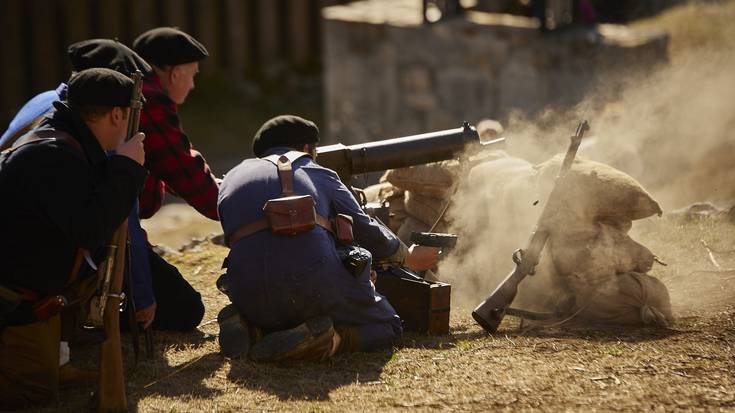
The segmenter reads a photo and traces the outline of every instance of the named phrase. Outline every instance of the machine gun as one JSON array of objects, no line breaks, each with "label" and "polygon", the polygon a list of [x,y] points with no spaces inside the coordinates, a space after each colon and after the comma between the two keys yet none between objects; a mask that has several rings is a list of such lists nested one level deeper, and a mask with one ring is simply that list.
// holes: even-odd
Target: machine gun
[{"label": "machine gun", "polygon": [[[475,128],[466,122],[459,128],[347,146],[340,144],[331,145],[318,148],[317,163],[338,173],[340,178],[346,185],[350,185],[352,176],[391,169],[407,167],[456,158],[471,151],[476,153],[484,148],[494,147],[504,143],[504,137],[487,142],[482,142]],[[389,267],[377,270],[378,277],[376,284],[377,291],[386,297],[402,319],[406,330],[422,333],[435,334],[447,334],[449,330],[449,321],[451,286],[446,283],[425,280],[422,275],[401,267]],[[416,244],[448,249],[456,244],[457,236],[451,234],[417,233],[412,235],[412,241]],[[387,205],[377,206],[369,204],[363,198],[362,203],[367,214],[386,222],[388,209]],[[360,199],[360,191],[353,188]]]},{"label": "machine gun", "polygon": [[456,158],[466,150],[473,149],[478,150],[504,143],[505,139],[501,138],[486,142],[482,142],[475,128],[465,121],[463,127],[404,137],[382,140],[348,146],[338,143],[317,148],[318,157],[317,162],[322,166],[336,171],[344,183],[349,186],[353,175],[362,174],[412,166]]},{"label": "machine gun", "polygon": [[472,313],[473,318],[489,333],[495,332],[516,296],[519,284],[528,275],[532,275],[540,259],[541,253],[550,235],[546,226],[550,212],[549,205],[555,203],[557,198],[562,195],[559,192],[559,184],[571,167],[584,134],[589,128],[588,122],[584,121],[578,125],[575,135],[571,137],[571,141],[552,190],[531,236],[526,248],[515,251],[512,257],[516,267],[501,283]]}]

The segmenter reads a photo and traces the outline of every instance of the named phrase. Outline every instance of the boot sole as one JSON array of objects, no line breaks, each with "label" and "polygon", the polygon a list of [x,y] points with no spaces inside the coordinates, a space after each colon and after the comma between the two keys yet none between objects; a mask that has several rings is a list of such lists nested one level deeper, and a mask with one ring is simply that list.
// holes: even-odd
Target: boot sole
[{"label": "boot sole", "polygon": [[328,350],[321,350],[328,345],[330,350],[334,332],[333,323],[329,317],[318,317],[306,321],[298,326],[288,330],[278,331],[267,335],[251,349],[249,355],[252,360],[258,362],[271,362],[287,360],[308,359],[321,359]]}]

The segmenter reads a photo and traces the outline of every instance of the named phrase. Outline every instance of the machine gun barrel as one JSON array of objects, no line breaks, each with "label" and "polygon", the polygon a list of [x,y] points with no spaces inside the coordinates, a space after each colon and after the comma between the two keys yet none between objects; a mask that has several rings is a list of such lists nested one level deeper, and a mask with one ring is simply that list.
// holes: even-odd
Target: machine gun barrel
[{"label": "machine gun barrel", "polygon": [[325,167],[336,171],[345,183],[349,183],[351,176],[366,173],[406,167],[451,159],[463,152],[468,145],[486,146],[504,142],[503,138],[482,144],[475,128],[465,122],[462,127],[417,135],[377,141],[347,146],[340,144],[330,145],[318,148],[318,163]]}]

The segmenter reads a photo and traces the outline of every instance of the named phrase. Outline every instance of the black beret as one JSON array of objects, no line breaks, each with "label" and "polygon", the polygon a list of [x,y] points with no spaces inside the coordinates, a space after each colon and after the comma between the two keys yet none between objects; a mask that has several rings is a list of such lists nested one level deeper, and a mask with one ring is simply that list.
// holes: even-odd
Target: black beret
[{"label": "black beret", "polygon": [[129,76],[133,74],[136,70],[140,70],[144,75],[151,73],[152,69],[148,63],[135,52],[123,44],[115,40],[105,39],[92,39],[75,43],[69,46],[67,50],[71,64],[74,70],[78,72],[90,68],[105,68],[112,69]]},{"label": "black beret", "polygon": [[166,27],[160,27],[147,31],[136,38],[133,44],[133,49],[148,62],[156,66],[177,65],[201,61],[209,55],[205,47],[198,41],[188,34],[176,28]]},{"label": "black beret", "polygon": [[262,157],[268,149],[280,146],[293,147],[305,144],[314,144],[319,142],[319,130],[315,123],[294,115],[282,115],[271,119],[264,123],[256,133],[254,137],[252,145],[253,153],[258,157]]},{"label": "black beret", "polygon": [[72,75],[68,83],[67,101],[70,107],[74,107],[91,105],[102,106],[110,106],[129,107],[134,87],[133,81],[126,76],[116,71],[105,68],[91,68],[76,73]]}]

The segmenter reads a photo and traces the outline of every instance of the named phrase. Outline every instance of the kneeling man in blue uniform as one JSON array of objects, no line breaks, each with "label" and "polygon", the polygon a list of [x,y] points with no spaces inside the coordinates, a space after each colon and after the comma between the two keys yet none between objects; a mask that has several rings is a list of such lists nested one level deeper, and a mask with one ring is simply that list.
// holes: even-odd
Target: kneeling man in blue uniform
[{"label": "kneeling man in blue uniform", "polygon": [[[439,251],[429,247],[413,246],[408,250],[393,233],[377,221],[364,214],[352,193],[340,180],[335,172],[318,165],[315,154],[320,132],[314,123],[296,116],[284,115],[268,120],[254,136],[253,151],[258,158],[245,160],[227,174],[220,188],[218,208],[226,240],[231,249],[227,258],[226,291],[232,302],[219,313],[221,350],[227,356],[233,357],[247,354],[254,361],[321,360],[339,352],[370,351],[386,347],[402,334],[401,320],[387,299],[376,292],[371,275],[371,261],[405,266],[418,271],[434,267]],[[289,194],[295,197],[308,195],[313,199],[316,221],[314,228],[295,234],[280,235],[267,220],[264,206],[267,202]],[[355,244],[363,248],[349,247],[352,251],[359,251],[365,265],[357,267],[345,261],[345,248],[336,240],[332,222],[338,213],[351,218]],[[284,172],[281,162],[289,163],[292,170]]]}]

